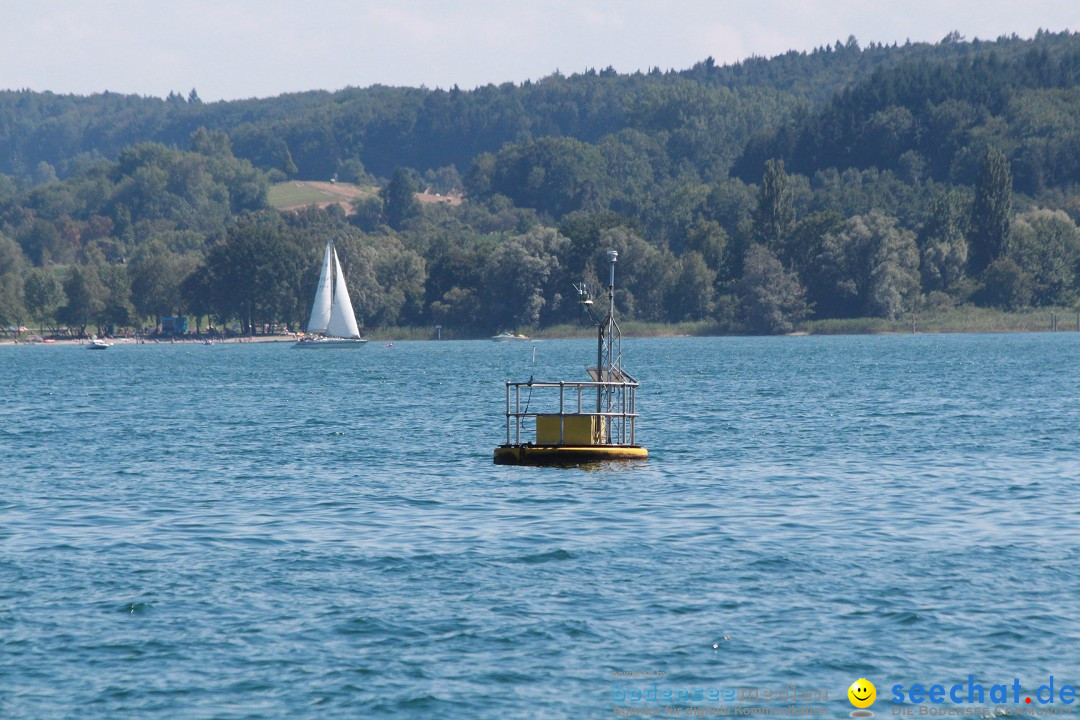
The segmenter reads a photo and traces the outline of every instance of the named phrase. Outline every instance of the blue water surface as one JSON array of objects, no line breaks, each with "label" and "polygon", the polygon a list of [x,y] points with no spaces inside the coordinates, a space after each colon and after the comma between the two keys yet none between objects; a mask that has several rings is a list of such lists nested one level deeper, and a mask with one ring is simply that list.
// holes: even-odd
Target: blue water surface
[{"label": "blue water surface", "polygon": [[[625,366],[640,379],[638,440],[650,448],[648,463],[571,469],[495,467],[491,450],[505,440],[504,379],[579,380],[596,346],[588,340],[506,344],[478,342],[371,343],[360,351],[294,351],[284,344],[118,345],[102,353],[75,347],[0,347],[0,713],[2,720],[62,718],[584,718],[661,705],[631,700],[632,691],[812,687],[829,693],[817,707],[831,718],[848,716],[847,686],[862,676],[878,685],[877,716],[892,715],[892,685],[1022,682],[1028,694],[1053,676],[1057,687],[1080,679],[1080,333],[1010,335],[625,339]],[[724,703],[678,703],[704,711]],[[658,680],[624,675],[663,671]]]}]

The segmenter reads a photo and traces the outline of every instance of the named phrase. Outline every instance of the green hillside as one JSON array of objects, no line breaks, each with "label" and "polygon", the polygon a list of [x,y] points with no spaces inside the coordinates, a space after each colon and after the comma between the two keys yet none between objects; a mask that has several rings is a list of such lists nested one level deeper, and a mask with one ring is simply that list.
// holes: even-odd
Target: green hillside
[{"label": "green hillside", "polygon": [[1080,34],[1040,32],[1036,37],[965,41],[954,34],[936,44],[860,45],[854,38],[798,53],[718,67],[710,58],[682,71],[618,74],[609,68],[471,90],[371,87],[208,104],[175,94],[163,99],[104,94],[87,97],[0,91],[0,325],[147,326],[163,315],[187,314],[250,326],[301,321],[324,238],[338,237],[358,316],[369,326],[440,325],[465,335],[516,327],[550,327],[578,320],[566,288],[582,278],[594,282],[606,248],[621,252],[619,303],[630,322],[696,323],[730,332],[786,332],[803,322],[875,317],[892,322],[913,312],[946,312],[971,306],[1011,310],[1072,306],[1080,295],[1080,130]]}]

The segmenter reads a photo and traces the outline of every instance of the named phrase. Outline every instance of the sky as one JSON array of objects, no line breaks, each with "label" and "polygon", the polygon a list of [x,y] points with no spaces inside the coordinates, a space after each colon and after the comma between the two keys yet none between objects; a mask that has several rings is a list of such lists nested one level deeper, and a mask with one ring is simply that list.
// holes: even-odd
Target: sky
[{"label": "sky", "polygon": [[791,50],[807,51],[855,36],[861,45],[913,41],[937,42],[954,30],[970,41],[1012,34],[1030,38],[1039,28],[1055,31],[1080,29],[1080,0],[503,0],[0,0],[0,89],[89,94],[105,91],[163,97],[174,91],[186,95],[194,88],[204,101],[274,96],[289,92],[381,85],[472,89],[485,84],[537,80],[558,71],[567,74],[611,66],[620,72],[685,69],[710,56],[720,65],[755,56],[770,57]]}]

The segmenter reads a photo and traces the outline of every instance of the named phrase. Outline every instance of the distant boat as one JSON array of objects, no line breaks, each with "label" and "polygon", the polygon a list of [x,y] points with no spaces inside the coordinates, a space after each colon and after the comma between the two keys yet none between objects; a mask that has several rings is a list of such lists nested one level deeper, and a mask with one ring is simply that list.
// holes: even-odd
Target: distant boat
[{"label": "distant boat", "polygon": [[307,329],[308,335],[294,344],[293,348],[333,348],[360,347],[366,344],[367,340],[361,338],[342,269],[332,239],[327,244],[317,289]]},{"label": "distant boat", "polygon": [[111,343],[106,342],[103,340],[94,338],[86,346],[87,349],[96,350],[103,350],[108,349],[111,345]]},{"label": "distant boat", "polygon": [[527,341],[531,339],[527,336],[522,334],[514,334],[507,332],[502,332],[492,337],[489,339],[498,342]]}]

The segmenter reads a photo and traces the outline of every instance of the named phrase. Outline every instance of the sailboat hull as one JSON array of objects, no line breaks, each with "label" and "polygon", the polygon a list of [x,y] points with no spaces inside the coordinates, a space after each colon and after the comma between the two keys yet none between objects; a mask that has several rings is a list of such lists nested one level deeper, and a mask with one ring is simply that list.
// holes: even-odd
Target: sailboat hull
[{"label": "sailboat hull", "polygon": [[321,339],[317,340],[304,340],[296,342],[293,347],[297,349],[327,349],[356,348],[365,346],[369,341],[365,339]]}]

